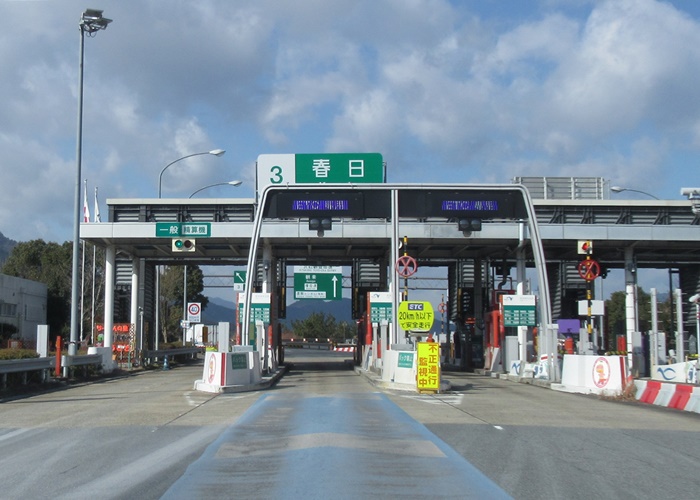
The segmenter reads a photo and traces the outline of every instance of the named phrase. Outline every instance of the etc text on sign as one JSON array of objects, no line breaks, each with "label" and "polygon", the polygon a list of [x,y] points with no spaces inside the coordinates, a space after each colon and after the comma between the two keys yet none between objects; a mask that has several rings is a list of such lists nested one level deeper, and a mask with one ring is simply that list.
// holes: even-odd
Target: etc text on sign
[{"label": "etc text on sign", "polygon": [[331,183],[381,183],[385,182],[384,167],[382,155],[378,153],[329,153],[325,154],[267,154],[258,156],[257,164],[258,192],[262,191],[267,185],[306,184]]}]

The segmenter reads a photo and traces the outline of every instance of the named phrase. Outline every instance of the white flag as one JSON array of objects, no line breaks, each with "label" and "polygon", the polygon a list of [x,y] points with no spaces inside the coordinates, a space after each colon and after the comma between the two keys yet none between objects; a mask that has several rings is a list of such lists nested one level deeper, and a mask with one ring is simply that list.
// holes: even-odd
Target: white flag
[{"label": "white flag", "polygon": [[98,189],[99,188],[95,187],[95,191],[94,210],[94,222],[98,223],[101,222],[101,218],[99,209],[98,196]]},{"label": "white flag", "polygon": [[87,223],[90,222],[90,214],[87,199],[87,180],[85,180],[84,192],[84,196],[83,217],[83,222]]}]

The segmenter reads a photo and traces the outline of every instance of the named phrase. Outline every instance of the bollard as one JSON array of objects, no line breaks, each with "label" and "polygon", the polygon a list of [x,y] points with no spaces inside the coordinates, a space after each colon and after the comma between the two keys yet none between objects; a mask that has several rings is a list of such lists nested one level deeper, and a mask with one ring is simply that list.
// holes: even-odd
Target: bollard
[{"label": "bollard", "polygon": [[169,370],[168,356],[167,355],[164,357],[163,370],[166,371],[164,370]]},{"label": "bollard", "polygon": [[56,340],[56,355],[55,372],[55,376],[60,378],[61,374],[61,359],[62,353],[62,339],[59,335]]}]

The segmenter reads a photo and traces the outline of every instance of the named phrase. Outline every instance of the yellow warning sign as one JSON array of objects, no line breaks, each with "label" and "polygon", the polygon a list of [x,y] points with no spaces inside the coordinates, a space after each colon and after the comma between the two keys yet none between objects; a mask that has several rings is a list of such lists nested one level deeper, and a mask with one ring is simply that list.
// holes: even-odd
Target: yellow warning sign
[{"label": "yellow warning sign", "polygon": [[417,345],[417,360],[416,364],[417,372],[416,374],[417,388],[419,392],[426,391],[431,391],[438,392],[440,387],[440,348],[438,343],[434,342],[419,342]]},{"label": "yellow warning sign", "polygon": [[398,312],[398,319],[400,327],[405,331],[426,332],[432,328],[434,321],[434,312],[430,302],[420,301],[407,301],[400,302]]}]

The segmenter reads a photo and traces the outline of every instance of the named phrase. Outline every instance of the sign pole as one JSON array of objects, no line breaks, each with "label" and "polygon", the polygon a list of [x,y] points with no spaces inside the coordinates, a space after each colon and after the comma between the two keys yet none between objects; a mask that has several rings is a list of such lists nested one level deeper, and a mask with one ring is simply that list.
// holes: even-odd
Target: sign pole
[{"label": "sign pole", "polygon": [[[402,300],[404,301],[408,300],[408,277],[407,272],[404,278],[404,289],[403,296]],[[408,257],[407,247],[408,243],[408,237],[404,235],[403,240],[403,255],[404,257]]]},{"label": "sign pole", "polygon": [[[592,286],[593,280],[587,278],[586,282],[587,308],[587,333],[588,335],[587,342],[590,342],[592,337]],[[586,259],[588,261],[592,260],[590,254],[587,254]],[[589,265],[590,268],[590,262]]]}]

